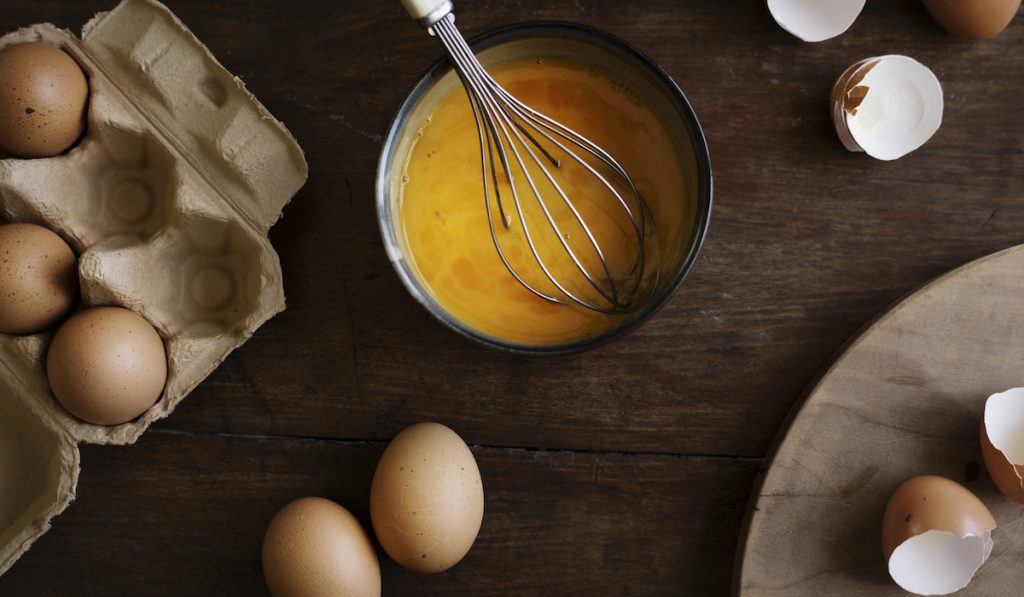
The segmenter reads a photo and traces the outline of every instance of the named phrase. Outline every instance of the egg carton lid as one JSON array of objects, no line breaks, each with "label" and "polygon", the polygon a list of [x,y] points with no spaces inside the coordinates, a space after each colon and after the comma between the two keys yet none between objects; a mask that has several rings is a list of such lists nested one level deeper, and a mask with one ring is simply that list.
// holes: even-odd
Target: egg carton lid
[{"label": "egg carton lid", "polygon": [[[16,519],[0,520],[0,576],[31,547],[35,540],[49,529],[54,518],[74,500],[80,471],[80,455],[75,438],[60,423],[51,411],[36,400],[0,399],[0,508],[0,516],[17,510],[20,514]],[[20,344],[0,344],[0,395],[36,395],[45,389],[45,383],[38,377],[18,375],[14,369],[27,358]]]},{"label": "egg carton lid", "polygon": [[157,134],[248,222],[264,234],[279,219],[282,209],[307,180],[308,168],[301,148],[288,130],[260,103],[239,78],[228,72],[186,26],[164,5],[154,0],[123,0],[114,10],[98,14],[83,27],[81,49],[90,58],[91,66],[109,80],[126,101],[148,120]]}]

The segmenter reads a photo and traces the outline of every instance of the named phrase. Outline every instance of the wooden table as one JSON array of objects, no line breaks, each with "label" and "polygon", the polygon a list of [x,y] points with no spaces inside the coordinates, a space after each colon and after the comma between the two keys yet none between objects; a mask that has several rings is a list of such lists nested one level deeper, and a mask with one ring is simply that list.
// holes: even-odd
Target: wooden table
[{"label": "wooden table", "polygon": [[[750,490],[779,426],[819,370],[856,330],[905,293],[954,266],[1024,240],[1024,120],[1020,112],[1024,62],[1024,17],[994,41],[955,42],[933,23],[918,0],[872,1],[848,34],[821,44],[803,44],[776,27],[760,0],[541,1],[461,0],[459,24],[469,35],[524,19],[574,20],[608,30],[651,54],[686,90],[706,129],[716,178],[715,206],[709,237],[693,274],[669,305],[636,333],[588,354],[551,360],[513,356],[478,347],[444,329],[407,295],[384,256],[375,219],[373,183],[382,134],[411,84],[441,52],[391,1],[168,0],[168,5],[298,138],[308,154],[311,177],[270,235],[283,263],[289,307],[236,352],[169,417],[131,447],[84,446],[78,500],[0,582],[2,595],[264,594],[259,548],[265,525],[276,510],[292,498],[316,494],[336,499],[368,522],[368,489],[376,460],[391,437],[409,423],[431,419],[453,426],[471,445],[481,467],[488,501],[481,535],[467,559],[447,574],[421,578],[383,559],[385,595],[718,595],[730,592],[734,555]],[[855,59],[889,53],[908,53],[933,68],[945,87],[946,123],[926,147],[892,164],[845,152],[832,131],[826,100],[835,76]],[[95,11],[111,8],[115,0],[4,2],[0,31],[47,20],[77,31]]]}]

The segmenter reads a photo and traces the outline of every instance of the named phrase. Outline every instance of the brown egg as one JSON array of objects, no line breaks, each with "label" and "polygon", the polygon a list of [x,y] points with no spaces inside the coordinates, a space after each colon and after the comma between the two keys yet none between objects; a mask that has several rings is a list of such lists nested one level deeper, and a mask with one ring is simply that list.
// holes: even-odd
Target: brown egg
[{"label": "brown egg", "polygon": [[270,592],[276,597],[379,597],[381,593],[381,577],[378,559],[368,536],[356,518],[345,508],[329,500],[316,497],[309,497],[292,501],[274,516],[265,534],[262,550],[263,571]]},{"label": "brown egg", "polygon": [[58,401],[73,415],[84,421],[101,425],[114,425],[131,421],[149,409],[160,397],[167,378],[167,360],[163,342],[156,330],[141,316],[129,310],[115,307],[94,307],[76,314],[61,326],[53,338],[47,354],[47,373],[51,388]]},{"label": "brown egg", "polygon": [[376,536],[389,556],[402,566],[420,573],[436,573],[449,569],[460,561],[470,549],[480,530],[484,508],[483,488],[478,467],[470,449],[454,431],[438,423],[420,423],[403,430],[388,446],[377,465],[372,484],[370,497],[371,519]]},{"label": "brown egg", "polygon": [[29,158],[48,157],[58,155],[72,145],[81,135],[85,126],[86,106],[89,92],[86,77],[79,65],[64,50],[45,43],[19,43],[0,49],[0,148],[16,157]]},{"label": "brown egg", "polygon": [[57,323],[71,308],[77,299],[79,287],[77,258],[66,242],[51,230],[32,224],[10,224],[0,226],[0,333],[24,335],[39,332]]},{"label": "brown egg", "polygon": [[1013,19],[1021,4],[1021,0],[923,0],[928,11],[941,26],[953,35],[970,39],[984,39],[992,37],[1004,30]]},{"label": "brown egg", "polygon": [[891,576],[903,589],[913,593],[931,595],[949,594],[966,586],[982,563],[988,558],[992,549],[991,531],[997,526],[987,507],[965,487],[945,477],[926,475],[912,478],[901,485],[891,497],[884,514],[882,528],[883,553]]}]

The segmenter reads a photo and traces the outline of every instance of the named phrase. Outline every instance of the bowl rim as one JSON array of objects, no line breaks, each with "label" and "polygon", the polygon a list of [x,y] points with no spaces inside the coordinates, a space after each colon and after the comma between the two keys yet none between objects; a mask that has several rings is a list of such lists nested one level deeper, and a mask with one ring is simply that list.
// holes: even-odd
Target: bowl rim
[{"label": "bowl rim", "polygon": [[448,58],[443,57],[434,63],[417,80],[397,110],[384,137],[375,179],[375,201],[382,242],[394,270],[411,296],[446,327],[475,342],[501,351],[531,355],[555,355],[580,353],[602,346],[635,330],[646,322],[674,296],[695,264],[708,232],[713,204],[713,177],[707,140],[696,113],[683,91],[670,75],[653,60],[625,40],[595,27],[567,21],[532,21],[503,26],[473,37],[468,43],[475,53],[507,42],[540,37],[551,37],[583,40],[619,52],[626,60],[644,69],[662,85],[689,129],[696,166],[698,182],[695,217],[685,256],[657,297],[623,321],[596,335],[557,344],[524,344],[501,339],[481,332],[459,321],[430,296],[415,278],[397,237],[388,199],[390,180],[388,167],[394,160],[400,132],[408,116],[428,90],[451,70]]}]

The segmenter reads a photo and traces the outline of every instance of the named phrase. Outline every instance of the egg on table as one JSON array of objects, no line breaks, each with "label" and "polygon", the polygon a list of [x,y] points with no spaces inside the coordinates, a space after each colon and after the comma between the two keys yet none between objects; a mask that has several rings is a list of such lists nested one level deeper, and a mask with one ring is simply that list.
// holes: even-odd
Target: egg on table
[{"label": "egg on table", "polygon": [[147,320],[132,311],[116,307],[94,307],[75,314],[60,327],[51,342],[46,359],[47,376],[54,395],[65,409],[81,420],[98,425],[114,425],[131,421],[149,409],[161,397],[167,378],[167,358],[162,338]]},{"label": "egg on table", "polygon": [[308,497],[293,501],[279,511],[268,526],[262,546],[262,561],[264,576],[273,597],[379,597],[381,593],[381,577],[379,563],[371,541],[357,519],[345,508],[330,500],[317,497]]},{"label": "egg on table", "polygon": [[54,157],[66,150],[81,136],[85,126],[86,108],[89,92],[87,79],[81,68],[69,54],[57,47],[45,43],[32,42],[8,45],[0,50],[0,149],[20,158]]},{"label": "egg on table", "polygon": [[395,437],[386,449],[376,468],[371,487],[370,504],[373,529],[385,552],[400,565],[415,572],[438,573],[453,567],[468,553],[481,528],[484,508],[483,486],[477,464],[470,449],[456,433],[444,425],[433,423],[420,423],[405,429]]},{"label": "egg on table", "polygon": [[0,226],[0,333],[23,335],[37,333],[56,324],[72,307],[78,298],[79,286],[77,258],[71,248],[60,236],[46,228],[32,224],[17,223]]}]

